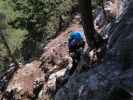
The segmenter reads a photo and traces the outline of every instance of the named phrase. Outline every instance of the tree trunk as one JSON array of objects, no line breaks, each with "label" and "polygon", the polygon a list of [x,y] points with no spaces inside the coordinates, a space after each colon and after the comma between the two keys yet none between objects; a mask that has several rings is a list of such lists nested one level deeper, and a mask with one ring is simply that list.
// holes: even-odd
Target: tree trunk
[{"label": "tree trunk", "polygon": [[94,48],[95,43],[94,38],[95,31],[93,23],[92,8],[91,4],[91,0],[79,0],[80,9],[82,21],[83,26],[85,35],[86,37],[87,42],[90,48]]},{"label": "tree trunk", "polygon": [[98,35],[95,30],[94,27],[93,21],[92,8],[91,0],[79,0],[80,9],[82,21],[83,26],[85,35],[88,45],[90,48],[90,49],[94,49],[95,48],[97,44],[96,45],[97,41],[97,37]]}]

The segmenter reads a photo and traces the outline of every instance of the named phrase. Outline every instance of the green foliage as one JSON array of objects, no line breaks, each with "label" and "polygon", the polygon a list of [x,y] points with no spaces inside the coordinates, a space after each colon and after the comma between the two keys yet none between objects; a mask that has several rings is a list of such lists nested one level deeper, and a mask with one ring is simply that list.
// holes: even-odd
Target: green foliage
[{"label": "green foliage", "polygon": [[72,8],[73,4],[74,3],[70,0],[32,0],[13,0],[11,1],[7,0],[5,1],[9,1],[12,7],[14,8],[15,12],[19,12],[20,13],[18,17],[13,21],[10,23],[14,28],[18,28],[27,30],[29,34],[25,35],[26,40],[23,42],[22,51],[22,55],[23,55],[25,60],[28,60],[33,57],[39,55],[40,51],[45,44],[47,43],[48,39],[55,35],[61,28],[62,30],[63,25],[61,21],[66,22],[70,21],[70,12]]},{"label": "green foliage", "polygon": [[101,6],[104,0],[96,0],[97,5],[100,5]]},{"label": "green foliage", "polygon": [[[12,7],[11,7],[9,2],[5,0],[0,0],[0,29],[6,29],[6,33],[4,34],[9,45],[13,54],[15,54],[16,50],[16,49],[20,49],[21,45],[22,47],[22,42],[25,38],[24,37],[26,33],[27,35],[27,31],[23,29],[18,29],[14,28],[10,25],[8,24],[13,21],[19,16],[20,16],[19,13],[14,11]],[[0,71],[3,70],[7,69],[7,67],[10,62],[11,61],[6,49],[0,37]],[[20,52],[17,52],[17,55],[15,55],[17,59],[20,59],[20,56],[17,56],[21,54]],[[3,15],[4,17],[4,18],[2,17]]]},{"label": "green foliage", "polygon": [[0,67],[0,73],[1,73],[8,69],[8,65],[4,63],[2,64],[1,62]]},{"label": "green foliage", "polygon": [[[4,20],[1,20],[0,25],[0,27],[5,28],[6,28],[6,34],[4,34],[8,43],[10,48],[11,48],[12,54],[14,54],[17,59],[17,60],[21,61],[23,58],[26,62],[27,61],[41,53],[42,48],[47,44],[49,39],[54,36],[55,36],[57,32],[61,31],[65,26],[65,22],[66,23],[70,22],[71,18],[71,14],[72,8],[73,6],[77,5],[77,0],[0,0],[0,13],[4,14],[6,17],[6,23],[8,23],[4,26],[5,25],[1,22]],[[0,62],[6,62],[10,63],[10,57],[8,57],[7,51],[2,43],[1,39],[0,41],[0,57],[3,59],[0,59]],[[5,59],[8,59],[8,61],[3,60]]]}]

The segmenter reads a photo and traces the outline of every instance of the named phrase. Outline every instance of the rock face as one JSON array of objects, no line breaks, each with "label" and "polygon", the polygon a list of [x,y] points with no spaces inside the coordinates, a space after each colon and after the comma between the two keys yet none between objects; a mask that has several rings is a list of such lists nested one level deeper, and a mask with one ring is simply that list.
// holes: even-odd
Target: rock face
[{"label": "rock face", "polygon": [[125,9],[126,9],[128,0],[105,0],[104,8],[107,13],[107,15],[112,16],[110,17],[114,16],[113,17],[115,16],[118,17],[122,14]]},{"label": "rock face", "polygon": [[[95,69],[94,69],[91,71],[84,73],[82,73],[78,75],[72,76],[72,77],[69,81],[65,86],[65,87],[60,90],[59,91],[56,95],[55,98],[55,100],[103,100],[104,97],[106,97],[105,93],[109,92],[110,87],[114,86],[112,85],[114,84],[118,84],[116,80],[118,80],[118,79],[114,77],[116,77],[120,75],[120,67],[122,66],[113,62],[108,62],[102,65],[101,65]],[[117,69],[115,68],[116,66],[118,67]],[[104,67],[105,66],[107,67]]]},{"label": "rock face", "polygon": [[133,8],[133,1],[131,0],[122,1],[125,3],[123,4],[127,4],[127,7],[122,13],[119,17],[119,19],[117,19],[113,22],[108,30],[109,34],[110,32],[106,55],[104,62],[102,64],[87,72],[85,72],[78,74],[73,75],[66,85],[58,91],[55,97],[55,100],[130,100],[132,99],[133,85],[133,44],[132,46],[133,40],[133,12],[132,14]]}]

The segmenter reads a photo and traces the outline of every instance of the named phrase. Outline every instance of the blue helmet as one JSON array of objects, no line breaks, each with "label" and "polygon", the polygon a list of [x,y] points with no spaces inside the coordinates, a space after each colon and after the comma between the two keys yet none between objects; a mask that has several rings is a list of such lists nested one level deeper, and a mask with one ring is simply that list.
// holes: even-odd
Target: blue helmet
[{"label": "blue helmet", "polygon": [[83,40],[84,36],[84,33],[82,32],[77,32],[79,31],[75,32],[71,32],[70,35],[69,40],[73,40],[73,39],[77,40],[81,41],[79,40]]},{"label": "blue helmet", "polygon": [[71,32],[69,38],[69,42],[68,40],[69,44],[68,42],[69,49],[75,48],[76,45],[81,42],[84,41],[84,33],[82,32]]}]

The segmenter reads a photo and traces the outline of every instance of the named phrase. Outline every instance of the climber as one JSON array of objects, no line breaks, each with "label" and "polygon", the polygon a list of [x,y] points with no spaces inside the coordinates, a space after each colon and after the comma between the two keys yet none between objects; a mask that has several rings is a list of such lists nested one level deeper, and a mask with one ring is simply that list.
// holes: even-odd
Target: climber
[{"label": "climber", "polygon": [[68,43],[69,53],[73,60],[73,64],[71,70],[70,68],[70,73],[68,74],[72,75],[74,71],[75,71],[79,61],[80,61],[80,58],[81,54],[83,51],[85,44],[84,34],[85,33],[81,32],[75,31],[77,32],[70,32],[70,37],[69,35]]}]

